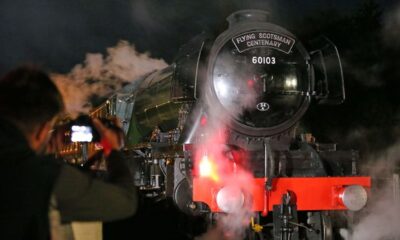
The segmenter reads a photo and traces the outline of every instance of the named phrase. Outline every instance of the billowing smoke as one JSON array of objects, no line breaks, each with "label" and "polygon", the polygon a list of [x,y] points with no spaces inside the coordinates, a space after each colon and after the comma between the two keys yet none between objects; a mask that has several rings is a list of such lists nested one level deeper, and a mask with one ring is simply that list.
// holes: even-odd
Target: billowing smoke
[{"label": "billowing smoke", "polygon": [[372,64],[367,68],[362,68],[359,66],[353,60],[349,61],[345,58],[341,58],[343,66],[345,66],[348,74],[362,86],[373,88],[374,87],[379,87],[383,85],[384,85],[384,83],[381,78],[380,75],[384,66],[385,65],[381,62],[375,62]]},{"label": "billowing smoke", "polygon": [[137,52],[134,46],[126,41],[121,41],[114,47],[108,48],[106,57],[99,53],[88,53],[84,63],[75,66],[70,73],[64,74],[53,73],[52,77],[63,95],[67,111],[70,115],[74,116],[80,113],[87,113],[92,107],[115,91],[128,83],[149,72],[166,67],[167,63],[161,59],[154,59],[150,57],[148,53],[141,53]]},{"label": "billowing smoke", "polygon": [[[252,175],[243,168],[240,163],[246,162],[246,153],[233,149],[226,145],[227,139],[223,127],[219,130],[216,130],[213,135],[208,135],[206,140],[197,145],[196,158],[200,176],[205,177],[209,177],[225,191],[221,199],[225,202],[224,206],[221,210],[226,212],[217,215],[216,220],[217,224],[213,227],[205,235],[200,238],[208,240],[213,239],[238,240],[243,239],[245,234],[244,230],[249,226],[250,220],[253,215],[248,197],[248,193],[253,192],[252,179]],[[220,236],[219,239],[215,237]]]},{"label": "billowing smoke", "polygon": [[[364,142],[364,147],[368,152],[368,160],[364,165],[362,169],[363,175],[370,175],[372,178],[372,186],[370,199],[365,209],[359,214],[352,231],[353,232],[342,229],[342,236],[347,240],[360,240],[369,239],[373,240],[396,239],[400,236],[400,230],[399,226],[400,218],[400,189],[398,179],[400,159],[399,125],[395,119],[398,118],[398,107],[393,107],[388,111],[390,118],[391,124],[368,127],[359,127],[355,129],[349,137],[349,142],[356,141]],[[387,11],[383,17],[383,28],[381,34],[383,38],[384,49],[387,51],[385,55],[386,59],[382,59],[374,65],[368,70],[358,71],[368,75],[360,76],[360,80],[365,81],[367,86],[378,86],[390,83],[392,77],[395,83],[398,79],[398,67],[391,57],[397,57],[396,54],[400,48],[400,5],[396,5],[391,11]],[[398,142],[385,150],[378,152],[374,152],[370,150],[384,142],[388,142],[388,139]],[[382,101],[377,104],[381,109],[385,109],[391,103]],[[391,74],[390,75],[378,74],[368,74],[374,72],[382,72],[382,67]],[[384,111],[381,111],[380,118],[385,119]],[[376,140],[370,141],[365,141],[366,138]],[[385,79],[385,76],[391,79]]]},{"label": "billowing smoke", "polygon": [[363,171],[365,175],[370,175],[372,178],[372,191],[369,203],[367,205],[366,209],[364,209],[352,230],[352,234],[346,231],[342,230],[342,234],[345,239],[352,240],[359,240],[372,239],[376,240],[391,239],[395,239],[400,236],[400,230],[399,226],[400,218],[400,190],[398,174],[400,159],[400,143],[398,143],[386,151],[376,156],[371,156],[370,164],[365,165]]},{"label": "billowing smoke", "polygon": [[255,84],[256,81],[260,81],[259,77],[254,74],[248,74],[251,73],[255,73],[257,72],[249,67],[251,66],[246,66],[246,70],[234,68],[233,66],[236,66],[235,59],[228,53],[220,53],[220,55],[217,59],[215,65],[215,72],[217,72],[216,77],[214,73],[213,83],[213,87],[220,101],[224,106],[224,109],[218,109],[215,105],[211,106],[210,112],[214,119],[218,119],[218,121],[228,123],[230,120],[228,115],[221,115],[221,111],[224,111],[232,117],[236,117],[243,113],[244,110],[251,108],[256,105],[256,101],[258,97]]},{"label": "billowing smoke", "polygon": [[240,116],[244,110],[256,105],[257,94],[255,90],[247,85],[247,79],[255,76],[242,76],[243,72],[233,68],[232,59],[221,54],[220,59],[216,61],[216,68],[223,69],[225,73],[220,76],[215,76],[212,83],[205,84],[203,93],[209,93],[209,89],[215,89],[218,99],[211,100],[211,96],[203,96],[209,103],[205,110],[207,118],[207,122],[204,121],[200,129],[201,135],[198,139],[197,150],[195,158],[196,164],[200,172],[200,176],[205,175],[209,176],[217,185],[221,187],[216,196],[218,206],[221,211],[216,217],[216,224],[211,227],[209,231],[199,238],[203,240],[219,239],[230,240],[240,240],[245,238],[245,230],[249,227],[252,216],[253,218],[252,204],[249,196],[253,190],[253,179],[252,172],[248,171],[248,154],[243,150],[229,145],[229,131],[227,131],[232,121]]},{"label": "billowing smoke", "polygon": [[384,19],[384,26],[383,30],[385,43],[389,46],[399,48],[400,46],[400,40],[399,42],[400,34],[400,5],[397,5],[392,11],[388,11],[385,16]]}]

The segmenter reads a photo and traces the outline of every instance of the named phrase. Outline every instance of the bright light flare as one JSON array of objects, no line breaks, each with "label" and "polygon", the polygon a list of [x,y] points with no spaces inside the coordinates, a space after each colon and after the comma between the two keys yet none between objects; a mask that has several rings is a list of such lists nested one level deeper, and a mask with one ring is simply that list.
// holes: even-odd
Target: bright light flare
[{"label": "bright light flare", "polygon": [[85,126],[81,126],[75,125],[70,129],[72,130],[71,135],[71,141],[74,142],[91,142],[93,138],[92,130],[91,127]]},{"label": "bright light flare", "polygon": [[217,81],[216,79],[215,85],[216,91],[221,97],[225,98],[226,97],[230,97],[228,96],[229,90],[229,86],[226,84],[225,79],[218,79]]},{"label": "bright light flare", "polygon": [[290,77],[286,79],[285,82],[285,87],[287,88],[291,88],[293,89],[297,88],[297,78],[294,77],[290,78]]},{"label": "bright light flare", "polygon": [[209,155],[203,155],[202,159],[200,160],[199,167],[199,172],[201,177],[206,177],[210,178],[214,181],[219,181],[219,177],[217,171],[217,167],[214,161],[210,160],[208,156]]}]

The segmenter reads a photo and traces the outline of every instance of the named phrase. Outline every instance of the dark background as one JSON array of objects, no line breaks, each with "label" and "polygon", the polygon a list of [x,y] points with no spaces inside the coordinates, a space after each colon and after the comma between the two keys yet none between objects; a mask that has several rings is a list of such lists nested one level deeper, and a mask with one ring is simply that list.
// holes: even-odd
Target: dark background
[{"label": "dark background", "polygon": [[[347,149],[358,149],[364,162],[371,155],[383,151],[398,142],[400,113],[399,95],[400,85],[400,29],[400,5],[394,0],[359,0],[355,1],[341,0],[329,0],[325,1],[305,0],[300,1],[292,0],[282,1],[253,0],[249,1],[233,0],[199,0],[195,1],[167,0],[40,0],[0,0],[0,75],[21,63],[32,62],[45,66],[55,72],[68,73],[74,65],[82,62],[88,52],[106,53],[106,48],[113,46],[120,40],[126,40],[134,44],[139,52],[149,52],[152,57],[161,58],[171,63],[180,46],[202,31],[218,31],[226,28],[225,18],[235,10],[250,8],[269,10],[271,14],[271,21],[285,27],[305,42],[321,34],[327,35],[337,46],[342,60],[346,91],[346,102],[338,106],[321,106],[313,103],[303,119],[302,125],[304,129],[313,133],[321,142],[338,142],[338,148]],[[143,202],[137,217],[106,226],[106,239],[125,239],[128,233],[132,235],[143,233],[150,234],[149,239],[184,239],[178,229],[191,227],[180,224],[186,222],[197,223],[197,219],[190,219],[178,212],[170,202]],[[157,216],[158,221],[154,221],[151,216]]]},{"label": "dark background", "polygon": [[167,63],[171,63],[180,46],[202,31],[218,31],[227,28],[225,18],[235,10],[250,8],[268,10],[271,14],[271,21],[279,24],[296,34],[305,42],[323,33],[337,45],[341,55],[345,78],[346,100],[343,105],[332,107],[312,105],[303,120],[305,129],[313,133],[319,141],[338,142],[340,147],[360,149],[364,155],[383,150],[395,142],[399,132],[399,101],[397,96],[400,71],[397,66],[400,47],[400,5],[394,0],[358,0],[354,1],[340,0],[319,1],[311,0],[298,1],[294,0],[281,1],[253,0],[248,1],[234,0],[201,0],[194,1],[166,0],[93,0],[39,0],[35,1],[21,0],[1,0],[0,5],[0,74],[21,63],[32,62],[42,65],[57,73],[68,73],[76,64],[84,62],[86,53],[106,53],[106,48],[114,46],[120,40],[126,40],[134,44],[139,52],[149,52],[151,57],[164,59]]},{"label": "dark background", "polygon": [[[394,10],[396,0],[355,0],[351,1],[341,0],[288,0],[284,1],[274,0],[250,0],[246,1],[238,0],[195,0],[191,1],[169,0],[75,0],[71,1],[65,0],[39,0],[35,1],[23,0],[1,0],[0,5],[0,51],[2,55],[0,59],[0,72],[2,73],[16,64],[30,60],[41,63],[58,72],[68,72],[75,65],[83,61],[87,52],[105,52],[106,48],[115,45],[117,41],[123,39],[134,43],[140,52],[149,51],[153,57],[164,58],[167,62],[171,62],[179,47],[201,31],[224,27],[226,17],[235,10],[250,8],[269,10],[274,20],[293,31],[304,32],[303,28],[317,30],[327,30],[327,23],[333,23],[344,16],[355,17],[364,4],[375,4],[383,14]],[[329,31],[333,34],[348,32],[337,28],[345,27],[347,31],[350,26],[340,24]],[[310,23],[304,20],[312,16],[318,20]],[[379,21],[383,21],[382,16],[373,16]],[[368,32],[374,29],[365,28]]]}]

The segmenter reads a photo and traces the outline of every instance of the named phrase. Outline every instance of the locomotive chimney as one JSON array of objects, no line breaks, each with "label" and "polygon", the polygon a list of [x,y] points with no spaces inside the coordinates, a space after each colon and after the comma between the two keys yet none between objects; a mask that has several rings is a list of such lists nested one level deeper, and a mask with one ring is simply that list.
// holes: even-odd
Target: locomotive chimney
[{"label": "locomotive chimney", "polygon": [[249,9],[245,10],[241,10],[233,13],[229,16],[228,15],[227,20],[229,23],[229,27],[231,27],[238,23],[242,23],[247,22],[245,23],[264,22],[268,22],[270,18],[270,14],[268,11]]}]

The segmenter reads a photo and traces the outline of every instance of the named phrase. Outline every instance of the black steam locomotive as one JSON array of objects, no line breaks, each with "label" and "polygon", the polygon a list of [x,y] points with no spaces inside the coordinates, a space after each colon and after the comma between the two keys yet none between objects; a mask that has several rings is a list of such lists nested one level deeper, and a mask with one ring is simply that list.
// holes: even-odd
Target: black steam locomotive
[{"label": "black steam locomotive", "polygon": [[[220,216],[233,215],[243,217],[244,229],[241,237],[248,239],[299,239],[320,240],[337,239],[337,228],[346,226],[336,217],[347,214],[347,210],[360,210],[366,203],[371,178],[357,176],[357,152],[336,150],[336,144],[319,144],[310,134],[298,133],[298,123],[313,99],[320,104],[338,104],[344,101],[343,75],[338,51],[332,42],[325,38],[318,38],[308,51],[295,36],[285,29],[268,21],[269,16],[267,12],[256,10],[242,10],[228,16],[229,28],[217,37],[203,33],[181,48],[173,64],[164,69],[148,74],[123,88],[92,112],[91,116],[102,117],[118,116],[128,137],[126,151],[133,165],[134,181],[144,195],[150,198],[171,198],[184,213],[207,216],[211,223]],[[61,155],[79,157],[82,162],[82,149],[86,153],[94,150],[97,146],[76,144],[65,148]],[[246,209],[246,215],[234,215]]]}]

